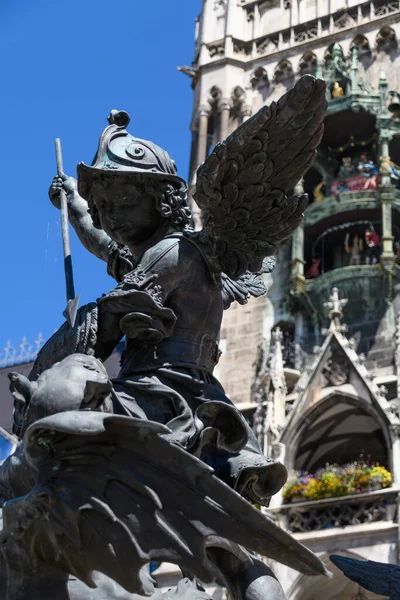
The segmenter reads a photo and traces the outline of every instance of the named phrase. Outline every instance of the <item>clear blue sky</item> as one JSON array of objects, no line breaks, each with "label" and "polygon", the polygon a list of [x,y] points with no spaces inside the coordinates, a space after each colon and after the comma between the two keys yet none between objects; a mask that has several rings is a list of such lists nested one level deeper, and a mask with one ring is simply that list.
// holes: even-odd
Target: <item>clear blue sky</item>
[{"label": "clear blue sky", "polygon": [[[95,153],[99,135],[106,124],[106,118],[112,108],[127,110],[131,116],[130,132],[139,137],[152,140],[169,151],[177,163],[180,175],[187,178],[190,144],[190,123],[192,104],[192,92],[189,78],[176,70],[177,65],[190,64],[193,56],[195,19],[200,11],[201,0],[29,0],[0,0],[1,91],[2,141],[0,148],[1,198],[0,227],[1,250],[0,257],[0,351],[9,338],[17,345],[25,334],[31,342],[40,331],[47,339],[63,321],[62,312],[66,304],[59,213],[48,201],[47,190],[55,172],[54,137],[61,137],[63,147],[65,172],[75,176],[78,161],[90,163]],[[82,248],[75,235],[71,232],[76,291],[81,294],[81,304],[95,299],[113,287],[113,281],[106,273],[105,265]]]}]

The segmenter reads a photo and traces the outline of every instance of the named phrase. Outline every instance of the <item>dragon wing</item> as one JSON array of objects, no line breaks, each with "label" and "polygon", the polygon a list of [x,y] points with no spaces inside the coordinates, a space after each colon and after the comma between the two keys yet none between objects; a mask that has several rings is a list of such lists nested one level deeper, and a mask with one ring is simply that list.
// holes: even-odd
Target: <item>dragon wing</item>
[{"label": "dragon wing", "polygon": [[304,77],[286,94],[278,102],[262,108],[256,115],[246,121],[223,142],[217,145],[212,153],[198,169],[195,200],[203,212],[204,225],[202,230],[193,234],[202,245],[215,271],[224,273],[232,279],[237,279],[247,271],[259,272],[263,258],[275,253],[277,244],[288,238],[301,222],[303,212],[308,202],[307,195],[287,197],[312,163],[323,133],[323,122],[326,110],[325,83],[309,75]]},{"label": "dragon wing", "polygon": [[366,589],[380,595],[388,596],[390,600],[400,600],[400,567],[396,565],[382,563],[371,561],[361,561],[337,555],[331,555],[330,559],[348,578],[359,584]]},{"label": "dragon wing", "polygon": [[112,578],[129,592],[147,595],[152,594],[153,584],[144,567],[147,563],[167,561],[178,565],[203,581],[210,582],[217,570],[207,554],[206,546],[210,536],[224,537],[309,575],[326,574],[325,566],[312,552],[297,542],[215,476],[211,468],[179,447],[168,442],[163,436],[171,432],[166,427],[153,422],[95,412],[71,411],[44,418],[30,426],[24,439],[26,458],[37,471],[36,483],[29,494],[6,503],[3,510],[3,544],[18,542],[28,551],[35,565],[43,561],[77,577],[91,587],[95,587],[91,573],[97,570]]}]

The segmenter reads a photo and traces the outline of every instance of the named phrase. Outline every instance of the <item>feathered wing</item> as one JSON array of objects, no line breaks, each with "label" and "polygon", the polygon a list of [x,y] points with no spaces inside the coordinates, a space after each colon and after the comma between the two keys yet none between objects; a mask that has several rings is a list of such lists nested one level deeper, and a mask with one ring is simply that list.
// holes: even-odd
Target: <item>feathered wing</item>
[{"label": "feathered wing", "polygon": [[400,599],[400,567],[396,565],[382,563],[371,561],[361,561],[337,555],[331,555],[330,559],[348,578],[359,584],[366,589],[380,595],[387,596],[391,600],[396,600]]},{"label": "feathered wing", "polygon": [[222,292],[223,305],[224,309],[228,309],[233,302],[237,302],[242,305],[246,304],[251,296],[255,297],[259,297],[267,293],[267,289],[261,277],[265,273],[271,273],[275,267],[275,257],[269,257],[264,259],[260,272],[254,273],[247,271],[237,279],[233,280],[224,273],[221,274]]},{"label": "feathered wing", "polygon": [[277,245],[288,237],[299,225],[308,202],[307,195],[287,197],[312,163],[323,133],[323,122],[326,110],[325,83],[310,76],[305,76],[286,94],[278,102],[263,108],[255,115],[246,121],[222,143],[217,145],[213,152],[198,169],[195,198],[203,213],[204,226],[202,231],[194,234],[203,246],[216,272],[223,272],[232,279],[237,279],[247,271],[257,272],[260,268],[263,258],[275,253]]},{"label": "feathered wing", "polygon": [[143,566],[151,561],[174,563],[207,583],[215,576],[215,568],[206,551],[206,544],[210,536],[221,536],[310,575],[326,574],[325,566],[315,555],[284,532],[215,476],[212,469],[179,447],[168,442],[163,436],[170,431],[164,426],[151,422],[101,413],[71,411],[42,419],[29,428],[24,441],[27,458],[37,471],[36,484],[29,494],[6,504],[3,510],[3,543],[11,543],[15,540],[29,550],[33,563],[43,561],[79,578],[93,588],[92,570],[100,571],[115,580],[128,591],[146,595],[152,593],[152,582]]}]

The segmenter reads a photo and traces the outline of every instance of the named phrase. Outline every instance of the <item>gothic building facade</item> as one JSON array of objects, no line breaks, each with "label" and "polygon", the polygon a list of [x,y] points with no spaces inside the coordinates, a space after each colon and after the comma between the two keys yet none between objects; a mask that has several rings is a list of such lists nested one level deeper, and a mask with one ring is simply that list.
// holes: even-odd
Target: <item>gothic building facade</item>
[{"label": "gothic building facade", "polygon": [[[276,270],[265,278],[269,295],[226,311],[221,338],[222,355],[216,371],[226,390],[251,423],[266,454],[281,458],[289,470],[289,483],[281,496],[273,499],[269,512],[287,529],[326,560],[334,574],[333,580],[309,579],[276,565],[289,600],[374,598],[345,580],[328,560],[333,552],[394,563],[399,561],[400,421],[400,260],[400,192],[397,188],[400,174],[400,125],[399,68],[400,4],[379,0],[204,0],[197,24],[193,66],[181,69],[191,77],[193,90],[191,185],[195,184],[196,170],[214,145],[263,106],[279,99],[303,74],[312,74],[326,80],[328,105],[324,136],[313,165],[295,191],[306,191],[310,198],[303,225],[279,251]],[[197,219],[202,219],[196,206],[192,206]]]},{"label": "gothic building facade", "polygon": [[[296,192],[306,191],[311,198],[302,227],[278,251],[276,271],[264,277],[269,294],[242,306],[234,305],[225,314],[221,338],[222,355],[216,373],[230,396],[254,428],[265,453],[281,459],[289,470],[289,486],[270,503],[269,514],[294,536],[323,557],[334,574],[333,578],[307,578],[281,565],[274,565],[289,600],[357,600],[376,598],[341,576],[329,560],[331,552],[397,564],[400,560],[400,270],[400,167],[400,57],[398,43],[400,35],[400,3],[386,0],[204,0],[196,28],[195,54],[192,66],[179,68],[190,77],[194,93],[190,185],[194,187],[197,168],[214,146],[262,106],[277,100],[304,74],[313,74],[326,80],[328,104],[325,131],[314,165],[298,184]],[[0,409],[0,434],[12,447],[15,442],[11,435],[11,396],[6,393],[9,370],[28,372],[42,341],[31,349],[24,344],[17,353],[9,344],[0,357],[0,397],[5,400]],[[172,565],[161,565],[155,574],[162,589],[173,584],[179,575]],[[111,377],[118,371],[119,347],[107,364]],[[225,592],[216,586],[210,590],[216,600],[221,600]],[[193,203],[194,218],[200,223],[201,215]]]}]

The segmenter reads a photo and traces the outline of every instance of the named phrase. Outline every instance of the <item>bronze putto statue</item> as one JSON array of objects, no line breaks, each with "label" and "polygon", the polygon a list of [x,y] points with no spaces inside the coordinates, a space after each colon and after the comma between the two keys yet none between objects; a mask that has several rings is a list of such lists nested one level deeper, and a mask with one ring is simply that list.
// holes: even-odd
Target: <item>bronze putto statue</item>
[{"label": "bronze putto statue", "polygon": [[[263,108],[215,148],[198,170],[195,199],[203,212],[203,230],[194,232],[187,200],[187,186],[168,153],[151,142],[135,138],[127,130],[130,118],[125,111],[112,111],[91,166],[79,163],[77,180],[60,172],[50,187],[50,200],[59,207],[61,193],[66,193],[69,219],[85,248],[104,261],[117,286],[96,301],[78,309],[73,327],[67,321],[43,347],[28,379],[14,374],[10,386],[15,399],[14,428],[21,441],[16,453],[0,469],[0,492],[3,508],[2,556],[0,596],[11,600],[113,598],[163,597],[155,588],[147,564],[165,561],[178,564],[185,578],[170,596],[183,600],[209,598],[198,582],[222,581],[235,600],[283,600],[283,591],[270,569],[253,553],[276,560],[311,576],[327,572],[322,562],[252,505],[266,506],[287,480],[283,464],[264,456],[250,427],[212,374],[220,353],[218,344],[223,310],[266,292],[261,276],[273,269],[275,248],[298,227],[308,198],[289,195],[311,164],[322,135],[326,104],[324,83],[307,75],[278,102]],[[125,336],[126,345],[117,379],[110,382],[102,364]]]}]

